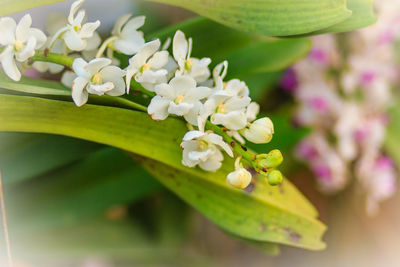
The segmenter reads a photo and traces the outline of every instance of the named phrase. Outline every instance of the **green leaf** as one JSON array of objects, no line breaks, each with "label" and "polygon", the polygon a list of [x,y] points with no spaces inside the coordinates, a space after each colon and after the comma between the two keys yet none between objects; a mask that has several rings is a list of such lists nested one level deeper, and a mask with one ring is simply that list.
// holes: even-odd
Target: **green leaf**
[{"label": "green leaf", "polygon": [[385,143],[385,149],[395,161],[398,164],[400,164],[400,141],[399,137],[400,129],[400,113],[399,102],[397,98],[396,104],[390,111],[390,123],[387,129]]},{"label": "green leaf", "polygon": [[[222,220],[217,213],[214,221],[227,231],[249,239],[287,244],[312,249],[321,249],[325,246],[320,240],[325,228],[320,222],[315,219],[318,213],[287,179],[282,187],[272,187],[260,178],[253,192],[249,195],[227,186],[225,180],[225,175],[233,169],[233,160],[228,158],[224,162],[223,167],[216,173],[205,172],[197,168],[186,168],[181,163],[181,150],[179,145],[184,134],[187,130],[183,121],[172,118],[159,122],[154,122],[146,113],[117,108],[88,105],[78,108],[72,103],[67,102],[22,96],[0,95],[0,131],[40,132],[65,135],[114,146],[160,162],[152,167],[154,172],[161,170],[167,170],[178,176],[184,186],[178,187],[183,191],[175,192],[203,212],[210,208],[210,212],[218,208],[225,215],[224,208],[216,205],[213,210],[211,203],[203,199],[196,203],[196,196],[193,192],[209,196],[218,203],[237,207],[236,213],[228,216],[232,220]],[[257,210],[254,218],[250,218],[248,213],[252,210]],[[170,180],[163,179],[163,183],[168,183],[169,187],[175,186]],[[251,225],[243,224],[243,220],[248,220]],[[206,206],[199,205],[204,202]],[[206,216],[212,217],[207,212]],[[231,201],[224,200],[225,197]]]},{"label": "green leaf", "polygon": [[252,32],[264,34],[272,36],[285,36],[303,34],[308,33],[327,28],[338,23],[342,22],[350,17],[352,13],[346,6],[346,0],[305,0],[301,1],[295,0],[258,0],[256,1],[242,0],[152,0],[151,1],[174,5],[185,8],[216,21],[229,27],[248,32]]},{"label": "green leaf", "polygon": [[[326,246],[319,240],[326,227],[311,217],[300,215],[295,205],[294,199],[290,199],[294,192],[287,180],[278,188],[266,185],[265,178],[260,175],[253,175],[254,183],[247,192],[230,188],[225,183],[226,176],[225,172],[217,172],[211,179],[205,179],[200,176],[172,168],[164,164],[160,164],[148,159],[139,160],[151,174],[172,191],[201,212],[208,218],[227,231],[244,238],[262,241],[272,242],[317,250],[322,249]],[[275,205],[265,199],[260,199],[255,195],[273,195],[282,199],[286,205]]]},{"label": "green leaf", "polygon": [[68,167],[49,174],[29,183],[25,183],[11,187],[7,194],[7,202],[10,206],[9,211],[10,223],[21,231],[28,232],[42,230],[50,230],[57,227],[66,227],[103,213],[112,206],[131,203],[162,188],[163,187],[137,164],[132,164],[132,160],[121,151],[109,147],[98,151],[83,160]]},{"label": "green leaf", "polygon": [[5,184],[12,183],[16,183],[45,173],[85,157],[103,146],[95,143],[87,142],[77,139],[69,138],[53,135],[32,134],[10,133],[0,133],[0,166]]},{"label": "green leaf", "polygon": [[2,16],[29,9],[37,7],[51,4],[64,1],[65,0],[37,0],[31,1],[33,0],[0,0],[0,8],[1,6],[0,12],[0,16]]},{"label": "green leaf", "polygon": [[347,0],[347,7],[353,12],[351,17],[342,22],[332,26],[325,29],[319,30],[312,34],[332,33],[336,33],[352,31],[361,28],[368,26],[375,23],[377,19],[374,13],[374,0]]}]

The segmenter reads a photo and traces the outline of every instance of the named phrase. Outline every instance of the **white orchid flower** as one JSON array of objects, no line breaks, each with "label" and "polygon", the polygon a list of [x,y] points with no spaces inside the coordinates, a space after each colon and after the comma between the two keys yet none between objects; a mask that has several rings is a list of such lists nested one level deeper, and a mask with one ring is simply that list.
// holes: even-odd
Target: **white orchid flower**
[{"label": "white orchid flower", "polygon": [[100,21],[98,20],[95,22],[82,24],[86,15],[84,10],[79,10],[85,0],[79,0],[74,2],[71,6],[70,12],[67,21],[67,25],[58,30],[54,35],[50,44],[50,48],[58,38],[61,38],[65,43],[68,48],[73,51],[81,51],[85,49],[88,45],[88,39],[92,38],[96,29],[100,26]]},{"label": "white orchid flower", "polygon": [[222,137],[216,134],[208,132],[205,133],[200,131],[193,130],[186,133],[180,146],[183,150],[183,155],[182,164],[188,167],[193,167],[198,165],[203,169],[209,171],[214,171],[218,170],[222,166],[221,162],[223,159],[223,155],[220,149],[222,149],[231,157],[233,157],[233,153],[231,148],[228,144],[223,141]]},{"label": "white orchid flower", "polygon": [[227,82],[223,82],[223,80],[227,73],[228,63],[229,62],[225,61],[216,66],[213,71],[213,76],[215,85],[213,94],[215,95],[228,96],[239,96],[248,97],[249,95],[249,89],[245,83],[245,82],[241,81],[238,79],[233,79]]},{"label": "white orchid flower", "polygon": [[169,114],[173,114],[184,117],[188,122],[194,125],[197,125],[197,117],[202,104],[199,101],[205,98],[211,93],[211,89],[206,87],[196,87],[196,81],[192,78],[188,76],[180,76],[172,79],[169,83],[165,83],[155,86],[155,91],[157,94],[151,101],[150,105],[148,107],[148,114],[150,114],[153,120],[163,120],[167,118]]},{"label": "white orchid flower", "polygon": [[248,97],[237,97],[217,96],[213,95],[205,102],[200,111],[198,119],[198,123],[200,130],[204,130],[205,123],[209,116],[212,123],[218,125],[222,125],[230,130],[236,131],[244,128],[247,123],[246,108],[250,103],[251,99]]},{"label": "white orchid flower", "polygon": [[144,25],[145,20],[145,16],[141,16],[135,17],[131,19],[132,14],[127,14],[120,17],[117,21],[112,31],[112,34],[115,38],[111,44],[113,48],[119,52],[127,55],[131,55],[136,53],[144,46],[145,42],[143,35],[143,32],[137,31],[140,27]]},{"label": "white orchid flower", "polygon": [[28,14],[22,18],[18,24],[10,17],[5,17],[0,19],[0,45],[4,46],[4,50],[0,53],[0,61],[6,75],[15,81],[19,81],[21,77],[21,74],[15,61],[24,62],[35,54],[35,50],[41,48],[45,43],[47,38],[41,30],[35,28],[31,28],[32,21],[31,16]]},{"label": "white orchid flower", "polygon": [[208,66],[211,62],[211,58],[205,58],[199,59],[195,58],[191,58],[192,43],[192,39],[186,40],[184,33],[178,30],[175,35],[173,39],[173,56],[178,64],[179,68],[176,72],[176,76],[188,75],[195,79],[199,83],[206,81],[210,77],[210,72]]},{"label": "white orchid flower", "polygon": [[158,39],[147,43],[144,46],[137,54],[130,58],[126,78],[127,92],[129,93],[130,84],[132,77],[138,82],[145,88],[150,91],[154,91],[155,85],[167,82],[167,77],[168,71],[162,68],[168,63],[168,59],[169,53],[166,51],[158,51],[160,47],[160,42]]},{"label": "white orchid flower", "polygon": [[77,106],[81,106],[87,102],[88,98],[88,94],[104,95],[105,94],[113,96],[119,96],[125,94],[125,83],[123,78],[126,72],[115,66],[110,66],[112,60],[105,58],[101,58],[93,59],[88,63],[81,58],[79,58],[74,60],[73,65],[73,70],[77,76],[72,83],[72,98]]},{"label": "white orchid flower", "polygon": [[240,131],[243,136],[248,140],[254,143],[259,144],[267,143],[271,141],[274,131],[273,123],[272,122],[268,117],[264,117],[257,120],[252,123],[247,127],[249,128],[245,128]]},{"label": "white orchid flower", "polygon": [[251,183],[252,177],[251,173],[244,168],[240,163],[241,157],[238,157],[235,161],[235,171],[232,172],[227,175],[227,183],[236,188],[240,189],[244,189]]}]

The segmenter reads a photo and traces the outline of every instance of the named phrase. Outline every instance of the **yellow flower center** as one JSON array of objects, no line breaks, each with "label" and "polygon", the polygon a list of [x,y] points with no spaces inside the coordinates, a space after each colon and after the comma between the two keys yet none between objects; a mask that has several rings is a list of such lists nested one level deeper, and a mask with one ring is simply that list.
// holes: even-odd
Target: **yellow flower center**
[{"label": "yellow flower center", "polygon": [[200,150],[204,150],[206,149],[208,145],[206,144],[208,143],[203,140],[199,140],[197,143],[198,146]]},{"label": "yellow flower center", "polygon": [[189,71],[193,66],[193,63],[191,58],[190,58],[186,60],[185,65],[185,69]]},{"label": "yellow flower center", "polygon": [[93,75],[91,79],[91,82],[94,84],[101,84],[102,82],[102,76],[98,73],[94,75]]},{"label": "yellow flower center", "polygon": [[149,70],[150,68],[150,64],[146,63],[143,65],[142,64],[141,71],[142,72],[146,70]]},{"label": "yellow flower center", "polygon": [[79,24],[73,27],[75,31],[77,31],[81,30],[82,26],[83,25]]},{"label": "yellow flower center", "polygon": [[14,47],[15,51],[19,52],[20,51],[25,47],[23,43],[21,41],[17,40],[14,45]]},{"label": "yellow flower center", "polygon": [[184,100],[184,96],[180,95],[179,95],[175,98],[174,103],[178,105],[179,104],[181,104]]},{"label": "yellow flower center", "polygon": [[226,113],[226,108],[224,104],[220,104],[217,108],[217,113],[224,113],[222,114]]}]

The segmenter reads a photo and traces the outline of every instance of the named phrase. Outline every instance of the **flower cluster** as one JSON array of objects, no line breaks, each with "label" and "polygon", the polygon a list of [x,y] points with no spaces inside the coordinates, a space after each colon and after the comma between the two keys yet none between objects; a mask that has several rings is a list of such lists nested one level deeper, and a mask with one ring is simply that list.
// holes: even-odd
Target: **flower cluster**
[{"label": "flower cluster", "polygon": [[[170,45],[170,39],[163,46],[158,38],[147,43],[139,29],[145,22],[145,16],[134,17],[130,14],[124,15],[117,20],[110,36],[102,42],[97,31],[100,21],[87,22],[85,11],[80,8],[85,0],[78,0],[73,3],[68,17],[59,14],[50,16],[47,25],[48,38],[39,30],[30,28],[31,20],[29,15],[25,16],[17,26],[12,18],[1,18],[0,23],[0,44],[5,47],[0,56],[0,60],[7,75],[17,82],[22,77],[14,60],[26,67],[34,60],[33,67],[39,71],[55,73],[63,71],[65,67],[70,68],[63,72],[61,82],[72,89],[72,98],[77,107],[88,103],[90,93],[98,96],[107,95],[117,97],[129,93],[132,86],[152,97],[147,110],[152,119],[156,121],[163,120],[170,116],[182,117],[187,123],[189,130],[184,136],[181,145],[183,152],[182,164],[189,167],[198,166],[207,171],[217,171],[221,166],[225,154],[231,157],[237,156],[235,163],[235,170],[227,175],[227,182],[237,188],[244,189],[251,183],[252,176],[248,169],[252,168],[266,177],[271,185],[279,184],[282,180],[282,175],[276,168],[282,161],[282,155],[277,149],[267,154],[256,155],[244,147],[245,139],[254,143],[266,143],[270,141],[274,132],[272,121],[267,117],[256,119],[259,112],[259,105],[249,98],[249,89],[244,82],[237,79],[224,81],[227,74],[228,62],[223,62],[210,71],[211,58],[192,58],[192,38],[187,39],[183,32],[177,31],[172,40],[172,54],[167,50]],[[48,60],[41,61],[33,58],[38,51],[44,55],[55,54],[69,58],[74,61],[70,66]],[[115,54],[129,55],[129,66],[122,68]]]},{"label": "flower cluster", "polygon": [[366,209],[369,214],[375,214],[378,209],[378,203],[392,196],[395,192],[397,172],[391,159],[385,155],[382,149],[385,136],[385,128],[388,121],[387,110],[391,103],[391,87],[396,81],[396,69],[395,42],[399,36],[400,23],[400,5],[385,1],[379,1],[377,8],[380,19],[376,25],[348,35],[341,36],[327,35],[315,37],[313,48],[308,57],[297,64],[287,72],[283,82],[283,87],[293,92],[298,103],[295,118],[295,123],[313,128],[312,133],[299,143],[297,150],[298,157],[308,163],[315,174],[322,190],[328,192],[335,192],[343,188],[353,174],[363,187],[367,195]]}]

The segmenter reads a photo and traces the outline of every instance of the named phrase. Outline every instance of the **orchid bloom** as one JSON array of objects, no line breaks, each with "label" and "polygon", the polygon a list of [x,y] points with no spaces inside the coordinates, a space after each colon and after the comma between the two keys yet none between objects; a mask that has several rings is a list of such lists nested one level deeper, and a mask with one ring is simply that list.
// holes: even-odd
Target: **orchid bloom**
[{"label": "orchid bloom", "polygon": [[160,47],[160,42],[158,39],[145,44],[144,46],[137,54],[130,58],[126,78],[127,92],[129,93],[130,84],[132,77],[138,82],[142,84],[146,89],[150,91],[154,91],[154,86],[158,84],[164,83],[167,81],[167,77],[168,71],[162,68],[168,63],[168,57],[169,55],[167,51],[158,51]]},{"label": "orchid bloom", "polygon": [[95,31],[100,25],[100,21],[98,20],[95,22],[82,24],[84,20],[86,14],[84,10],[79,10],[85,0],[78,0],[73,3],[71,7],[69,15],[67,19],[67,25],[57,31],[54,35],[50,44],[50,48],[58,38],[61,38],[65,43],[68,48],[73,51],[81,51],[85,49],[88,45],[88,40],[93,37]]},{"label": "orchid bloom", "polygon": [[73,65],[73,70],[77,76],[72,83],[72,98],[77,106],[81,106],[87,102],[89,93],[91,94],[102,95],[107,94],[113,96],[119,96],[125,94],[125,83],[123,79],[126,72],[115,66],[110,66],[112,60],[105,58],[101,58],[93,59],[88,63],[81,58],[79,58],[74,60]]},{"label": "orchid bloom", "polygon": [[182,162],[184,166],[193,167],[197,165],[201,168],[208,171],[214,171],[218,170],[222,166],[221,162],[223,159],[223,155],[220,149],[222,149],[231,157],[233,157],[233,152],[229,145],[223,141],[222,137],[216,134],[208,132],[205,133],[200,131],[193,130],[186,133],[181,144],[181,148],[183,149],[183,157]]},{"label": "orchid bloom", "polygon": [[148,114],[150,114],[153,120],[163,120],[167,118],[169,114],[173,114],[184,117],[190,124],[197,125],[197,116],[202,104],[200,101],[210,95],[211,89],[207,87],[199,86],[201,87],[196,87],[196,81],[192,78],[188,76],[180,76],[172,79],[168,84],[166,83],[160,84],[155,87],[155,91],[157,94],[151,101],[150,105],[148,107]]},{"label": "orchid bloom", "polygon": [[211,58],[205,58],[199,59],[195,58],[191,58],[192,43],[192,39],[186,40],[184,33],[179,30],[175,33],[173,40],[173,56],[178,64],[178,69],[175,74],[177,76],[187,75],[193,78],[199,83],[206,81],[210,77],[210,72],[208,66],[211,62]]},{"label": "orchid bloom", "polygon": [[28,14],[22,18],[18,24],[10,17],[5,17],[0,19],[0,45],[4,46],[4,50],[0,53],[0,61],[6,75],[15,81],[19,81],[21,77],[21,74],[17,66],[16,61],[20,62],[24,62],[35,54],[35,50],[41,48],[45,43],[47,38],[41,30],[35,28],[31,28],[32,21],[31,16]]}]

